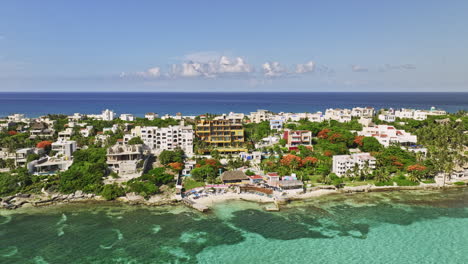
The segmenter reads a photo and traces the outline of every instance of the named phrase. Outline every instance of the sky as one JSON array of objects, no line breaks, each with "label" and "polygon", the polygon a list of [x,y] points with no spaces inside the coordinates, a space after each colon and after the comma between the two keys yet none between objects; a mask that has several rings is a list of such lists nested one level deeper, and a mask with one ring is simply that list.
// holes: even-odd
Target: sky
[{"label": "sky", "polygon": [[357,91],[380,92],[399,91],[468,92],[468,0],[363,1],[328,1],[241,1],[120,1],[92,0],[70,1],[17,1],[0,1],[0,92],[47,91],[121,91],[126,92],[195,91],[222,92],[228,91],[277,92],[294,92]]}]

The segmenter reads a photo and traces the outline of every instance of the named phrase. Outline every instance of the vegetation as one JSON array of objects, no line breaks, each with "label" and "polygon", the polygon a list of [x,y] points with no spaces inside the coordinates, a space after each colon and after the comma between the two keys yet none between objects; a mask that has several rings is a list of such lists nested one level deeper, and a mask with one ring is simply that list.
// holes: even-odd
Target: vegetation
[{"label": "vegetation", "polygon": [[74,153],[74,161],[72,166],[66,171],[59,173],[59,190],[64,193],[72,193],[78,190],[80,190],[86,193],[100,193],[103,186],[102,180],[108,173],[107,165],[105,161],[106,159],[106,150],[102,148],[91,148],[83,150],[79,150]]}]

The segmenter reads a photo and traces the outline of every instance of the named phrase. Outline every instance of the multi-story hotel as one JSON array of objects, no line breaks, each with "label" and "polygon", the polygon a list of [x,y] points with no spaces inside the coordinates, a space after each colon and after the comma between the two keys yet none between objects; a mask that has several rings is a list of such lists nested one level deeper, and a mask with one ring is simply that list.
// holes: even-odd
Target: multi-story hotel
[{"label": "multi-story hotel", "polygon": [[238,124],[234,123],[230,120],[220,119],[222,120],[201,120],[197,121],[196,128],[196,136],[210,145],[217,148],[221,152],[237,152],[246,151],[245,148],[242,148],[244,141],[244,129],[242,124]]},{"label": "multi-story hotel", "polygon": [[364,170],[366,167],[369,171],[367,172],[370,173],[376,166],[376,159],[368,153],[355,153],[357,154],[345,155],[337,155],[333,156],[333,164],[332,171],[338,176],[346,175],[347,171],[352,172],[356,166],[359,171]]}]

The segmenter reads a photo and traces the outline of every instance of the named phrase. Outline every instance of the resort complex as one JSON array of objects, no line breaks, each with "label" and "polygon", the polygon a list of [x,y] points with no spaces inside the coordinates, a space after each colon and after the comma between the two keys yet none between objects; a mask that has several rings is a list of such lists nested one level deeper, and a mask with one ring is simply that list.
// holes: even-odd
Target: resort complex
[{"label": "resort complex", "polygon": [[2,196],[25,192],[34,194],[53,190],[65,194],[80,192],[88,193],[107,199],[119,199],[137,196],[143,199],[162,196],[181,201],[200,210],[206,210],[197,202],[216,197],[248,197],[277,203],[291,198],[308,197],[319,191],[359,188],[374,188],[406,186],[438,186],[461,185],[468,181],[467,142],[468,117],[465,112],[450,114],[442,110],[386,109],[376,110],[370,107],[357,107],[350,109],[327,109],[324,113],[290,113],[261,110],[249,113],[207,114],[196,116],[177,114],[160,116],[156,113],[146,113],[143,118],[130,114],[120,114],[108,109],[99,114],[48,115],[31,119],[22,114],[13,114],[0,120],[0,188]]}]

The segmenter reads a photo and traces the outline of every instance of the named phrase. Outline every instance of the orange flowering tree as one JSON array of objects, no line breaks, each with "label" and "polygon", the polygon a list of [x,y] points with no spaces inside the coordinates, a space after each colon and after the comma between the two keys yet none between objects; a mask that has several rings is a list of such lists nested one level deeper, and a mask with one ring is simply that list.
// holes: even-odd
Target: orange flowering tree
[{"label": "orange flowering tree", "polygon": [[302,166],[302,159],[298,156],[290,154],[285,156],[280,160],[280,164],[284,166],[286,166],[292,169],[296,169]]},{"label": "orange flowering tree", "polygon": [[409,174],[409,179],[412,181],[416,182],[420,180],[424,175],[427,171],[427,167],[423,165],[418,164],[414,164],[407,167],[407,170]]},{"label": "orange flowering tree", "polygon": [[318,161],[318,159],[314,157],[304,157],[306,158],[302,159],[302,165],[305,166],[311,166],[315,165]]},{"label": "orange flowering tree", "polygon": [[17,132],[12,130],[13,131],[8,131],[8,135],[12,136],[17,134]]},{"label": "orange flowering tree", "polygon": [[177,172],[182,170],[183,166],[183,163],[179,162],[171,162],[173,163],[169,163],[168,165],[172,170],[177,171]]},{"label": "orange flowering tree", "polygon": [[42,141],[38,143],[37,143],[36,147],[39,148],[45,149],[50,148],[50,147],[52,144],[52,142],[50,141]]},{"label": "orange flowering tree", "polygon": [[363,146],[363,139],[366,137],[362,136],[356,136],[353,142],[360,146]]}]

